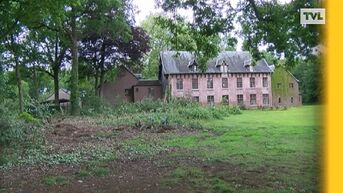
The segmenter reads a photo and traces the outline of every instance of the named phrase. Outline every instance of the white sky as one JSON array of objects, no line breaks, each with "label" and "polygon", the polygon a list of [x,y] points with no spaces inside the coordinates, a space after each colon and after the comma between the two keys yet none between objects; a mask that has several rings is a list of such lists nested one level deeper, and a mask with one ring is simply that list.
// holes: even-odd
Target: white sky
[{"label": "white sky", "polygon": [[[150,14],[159,13],[162,11],[159,9],[155,8],[155,0],[133,0],[133,3],[137,8],[138,13],[137,13],[135,17],[136,21],[137,26],[138,25]],[[242,46],[243,40],[235,35],[233,36],[236,37],[238,41],[237,46],[237,51],[240,51]],[[182,10],[180,14],[184,16],[188,16],[188,18],[192,18],[191,13],[185,10]],[[234,8],[240,0],[231,0],[229,1]],[[235,30],[233,31],[236,31],[240,29],[240,25],[238,23],[234,23]],[[291,1],[292,0],[279,0],[279,2],[283,3],[287,3]]]}]

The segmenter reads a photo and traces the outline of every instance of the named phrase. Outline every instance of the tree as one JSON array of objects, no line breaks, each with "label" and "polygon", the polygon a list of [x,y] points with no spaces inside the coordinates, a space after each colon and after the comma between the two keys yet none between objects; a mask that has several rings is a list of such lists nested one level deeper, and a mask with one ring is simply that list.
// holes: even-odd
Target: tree
[{"label": "tree", "polygon": [[[161,51],[171,49],[172,45],[171,40],[171,31],[167,28],[163,28],[159,23],[159,16],[157,15],[150,15],[143,21],[141,25],[144,30],[149,34],[150,39],[149,44],[151,48],[151,51],[145,56],[144,61],[144,65],[143,76],[146,78],[155,78],[157,77],[159,62],[159,55]],[[190,36],[188,36],[187,40],[184,40],[188,42],[190,40]]]},{"label": "tree", "polygon": [[[58,7],[59,11],[52,15],[53,26],[50,25],[50,22],[42,21],[41,25],[51,29],[55,30],[64,35],[68,41],[71,52],[72,69],[71,70],[71,115],[78,115],[80,112],[80,100],[78,83],[79,77],[79,57],[78,53],[80,40],[86,35],[90,33],[101,34],[101,33],[116,34],[123,34],[123,36],[130,36],[130,29],[125,20],[128,12],[124,12],[128,2],[127,1],[113,0],[95,1],[97,0],[78,0],[76,1],[65,1]],[[64,18],[61,22],[60,18]]]},{"label": "tree", "polygon": [[240,1],[238,10],[242,14],[238,17],[238,21],[241,23],[242,29],[241,34],[244,40],[243,46],[246,50],[250,50],[256,58],[260,58],[261,54],[259,51],[259,47],[263,45],[267,46],[267,50],[275,54],[279,59],[283,53],[284,54],[287,66],[294,66],[298,59],[303,59],[311,56],[312,48],[318,45],[321,32],[319,25],[300,25],[300,8],[310,8],[319,7],[320,5],[317,0],[298,0],[283,4],[275,0],[270,1],[262,0],[258,1],[252,0]]},{"label": "tree", "polygon": [[301,91],[303,102],[303,103],[308,104],[312,104],[320,102],[321,95],[322,97],[323,95],[323,84],[322,80],[321,61],[321,56],[312,56],[308,59],[299,61],[292,70],[293,75],[299,80],[299,86]]},{"label": "tree", "polygon": [[149,38],[145,31],[139,27],[131,27],[132,35],[132,39],[127,41],[123,40],[121,36],[107,36],[105,35],[101,36],[97,34],[84,38],[81,43],[80,50],[80,57],[83,62],[86,62],[86,65],[84,69],[88,76],[94,77],[94,86],[96,94],[102,94],[102,85],[104,81],[106,72],[112,69],[118,62],[125,63],[129,64],[131,68],[136,69],[141,68],[139,64],[142,57],[150,48],[148,44]]},{"label": "tree", "polygon": [[[235,11],[227,1],[221,0],[201,0],[197,1],[191,0],[180,1],[176,0],[157,0],[157,5],[162,8],[165,12],[170,13],[172,16],[168,18],[160,17],[160,24],[164,27],[168,28],[172,33],[172,37],[171,41],[172,45],[172,49],[191,51],[197,56],[200,67],[203,71],[207,69],[206,64],[207,60],[217,55],[220,50],[219,44],[220,42],[220,34],[224,34],[230,32],[233,28],[233,20],[235,15]],[[180,9],[187,9],[193,13],[193,21],[187,21],[178,15],[177,10]],[[192,44],[180,44],[180,40],[183,40],[183,35],[190,35],[192,38],[195,46]]]},{"label": "tree", "polygon": [[9,35],[3,42],[3,45],[7,51],[3,52],[2,54],[3,62],[2,60],[2,65],[3,67],[6,63],[7,64],[9,68],[14,68],[15,73],[16,77],[16,84],[17,86],[18,96],[19,112],[23,112],[24,108],[22,85],[21,74],[21,69],[25,62],[24,60],[23,53],[23,47],[22,42],[20,38],[23,34],[23,29],[21,28],[17,28],[17,32],[18,33]]},{"label": "tree", "polygon": [[59,75],[63,66],[66,62],[67,58],[66,59],[68,49],[66,45],[66,41],[63,36],[58,33],[45,28],[40,28],[42,29],[34,30],[30,31],[28,38],[29,45],[27,50],[30,50],[31,54],[32,67],[33,74],[38,73],[35,71],[40,71],[45,73],[50,76],[53,80],[54,84],[54,88],[55,102],[56,106],[59,106]]}]

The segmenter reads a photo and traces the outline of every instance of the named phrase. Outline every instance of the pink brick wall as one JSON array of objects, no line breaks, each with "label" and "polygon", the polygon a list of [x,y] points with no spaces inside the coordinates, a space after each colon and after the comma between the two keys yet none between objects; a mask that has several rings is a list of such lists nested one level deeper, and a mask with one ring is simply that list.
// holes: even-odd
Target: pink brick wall
[{"label": "pink brick wall", "polygon": [[[203,104],[207,104],[207,96],[212,95],[214,96],[214,101],[216,104],[221,103],[223,95],[229,95],[229,104],[233,105],[237,105],[237,95],[242,94],[243,96],[244,106],[251,108],[261,106],[272,106],[271,78],[269,74],[265,74],[259,73],[253,74],[229,74],[193,75],[172,75],[168,76],[168,82],[171,87],[171,95],[174,97],[186,97],[199,96],[199,102]],[[176,82],[178,78],[183,78],[183,90],[177,90]],[[207,89],[207,82],[208,76],[213,76],[213,89]],[[193,91],[192,87],[192,78],[198,77],[198,89]],[[250,105],[250,94],[256,94],[256,105]],[[269,94],[269,105],[263,105],[263,94]],[[228,80],[228,88],[222,88],[222,78],[227,76]],[[243,84],[243,88],[237,88],[237,77],[242,77]],[[263,87],[262,82],[262,77],[268,77],[268,87]],[[250,77],[255,77],[255,88],[250,88]]]}]

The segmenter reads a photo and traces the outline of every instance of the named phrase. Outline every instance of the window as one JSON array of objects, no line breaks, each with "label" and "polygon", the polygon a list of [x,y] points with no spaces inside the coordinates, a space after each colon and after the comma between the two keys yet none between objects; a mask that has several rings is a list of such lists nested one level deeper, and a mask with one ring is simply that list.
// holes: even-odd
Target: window
[{"label": "window", "polygon": [[256,105],[256,94],[250,94],[250,105]]},{"label": "window", "polygon": [[291,97],[291,103],[295,102],[294,101],[293,97]]},{"label": "window", "polygon": [[238,78],[237,79],[237,88],[242,88],[242,78],[240,77]]},{"label": "window", "polygon": [[221,68],[221,72],[225,73],[226,71],[227,73],[228,69],[226,65],[221,65],[220,70]]},{"label": "window", "polygon": [[193,101],[198,102],[199,102],[199,96],[193,96],[192,99]]},{"label": "window", "polygon": [[130,92],[130,89],[125,89],[125,96],[129,96]]},{"label": "window", "polygon": [[237,104],[239,105],[243,105],[243,95],[239,94],[238,96],[237,94]]},{"label": "window", "polygon": [[281,88],[281,83],[277,83],[277,88]]},{"label": "window", "polygon": [[269,94],[263,94],[263,104],[265,105],[269,105]]},{"label": "window", "polygon": [[177,90],[182,90],[183,88],[183,79],[179,78],[178,80],[177,78],[176,86]]},{"label": "window", "polygon": [[293,88],[294,86],[294,84],[293,83],[289,83],[289,88]]},{"label": "window", "polygon": [[210,105],[214,104],[214,96],[207,96],[207,103]]},{"label": "window", "polygon": [[154,95],[154,88],[148,88],[148,97],[153,97]]},{"label": "window", "polygon": [[262,83],[263,81],[263,87],[268,87],[268,77],[263,77]]},{"label": "window", "polygon": [[139,90],[139,88],[136,88],[136,92],[140,91]]},{"label": "window", "polygon": [[222,78],[222,88],[228,88],[228,78]]},{"label": "window", "polygon": [[192,89],[198,89],[198,78],[193,78],[192,81]]},{"label": "window", "polygon": [[222,103],[225,104],[229,104],[229,96],[227,95],[223,95],[222,98]]},{"label": "window", "polygon": [[197,70],[197,66],[195,65],[193,65],[193,72],[196,72]]},{"label": "window", "polygon": [[211,77],[210,76],[207,80],[207,87],[208,89],[212,89],[213,87],[213,78]]},{"label": "window", "polygon": [[255,87],[255,79],[256,78],[252,77],[250,79],[250,87],[253,88]]},{"label": "window", "polygon": [[281,102],[281,98],[279,96],[278,101],[279,105]]}]

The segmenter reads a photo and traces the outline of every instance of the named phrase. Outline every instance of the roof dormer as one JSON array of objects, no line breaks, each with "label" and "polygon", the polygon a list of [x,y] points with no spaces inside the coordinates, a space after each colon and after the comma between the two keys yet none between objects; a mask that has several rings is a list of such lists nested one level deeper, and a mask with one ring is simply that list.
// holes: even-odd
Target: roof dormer
[{"label": "roof dormer", "polygon": [[252,60],[250,59],[246,60],[244,60],[244,67],[245,67],[247,71],[252,72],[253,72],[253,69]]},{"label": "roof dormer", "polygon": [[219,70],[223,73],[227,72],[228,70],[228,66],[225,60],[219,61],[218,59],[216,62],[216,67],[221,69]]},{"label": "roof dormer", "polygon": [[189,61],[188,66],[187,66],[191,71],[196,72],[197,70],[198,65],[195,60],[194,58],[193,60]]}]

